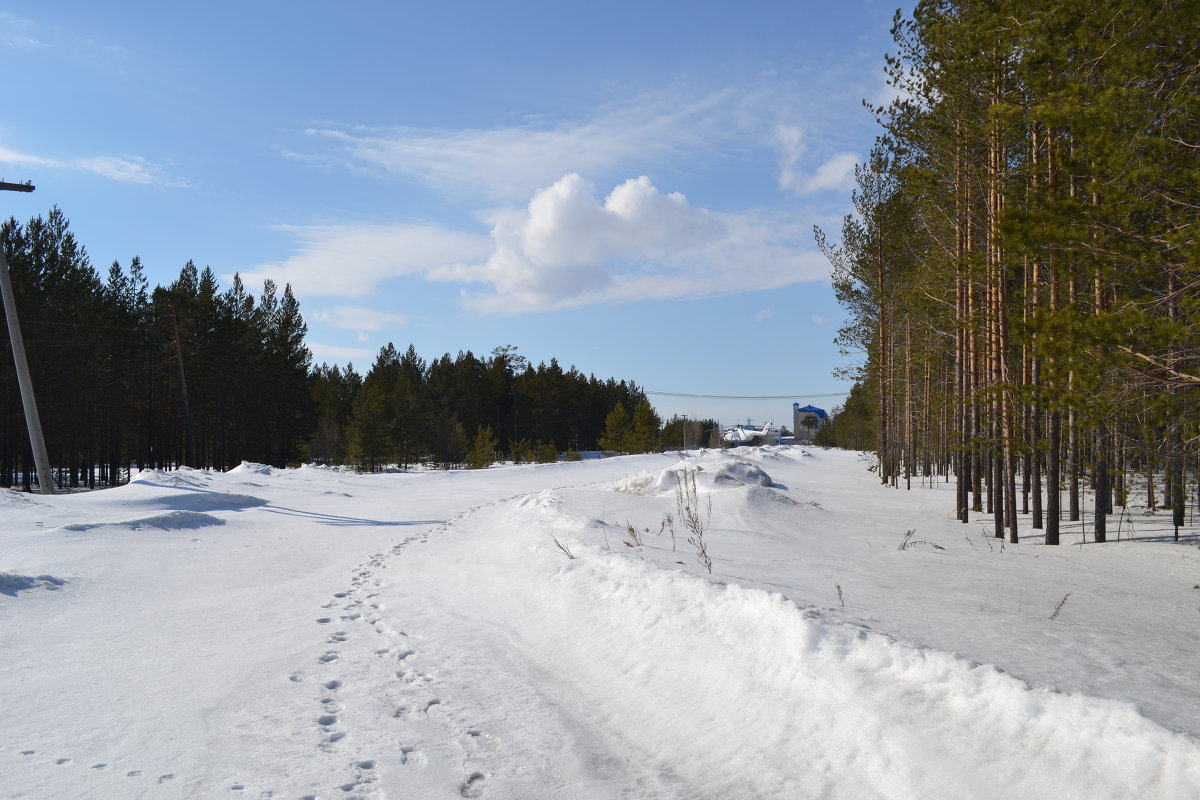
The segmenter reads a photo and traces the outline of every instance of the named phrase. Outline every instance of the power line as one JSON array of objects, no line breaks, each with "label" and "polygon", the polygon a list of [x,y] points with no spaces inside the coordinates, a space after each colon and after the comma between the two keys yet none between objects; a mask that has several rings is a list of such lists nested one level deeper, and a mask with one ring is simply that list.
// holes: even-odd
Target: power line
[{"label": "power line", "polygon": [[822,394],[794,393],[789,395],[767,396],[744,396],[680,393],[646,390],[644,394],[661,396],[687,398],[707,399],[756,400],[782,400],[793,399],[797,397],[814,398],[826,398],[847,396],[851,392],[842,392]]}]

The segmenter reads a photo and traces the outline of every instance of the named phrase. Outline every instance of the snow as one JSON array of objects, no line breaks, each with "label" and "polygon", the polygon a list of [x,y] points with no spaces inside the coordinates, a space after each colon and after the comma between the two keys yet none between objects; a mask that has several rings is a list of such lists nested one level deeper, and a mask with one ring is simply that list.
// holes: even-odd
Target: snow
[{"label": "snow", "polygon": [[[47,497],[0,491],[0,697],[0,797],[57,798],[459,798],[1200,798],[1200,688],[1189,678],[1197,656],[1200,556],[1194,534],[1175,544],[1160,517],[1134,512],[1119,543],[1083,544],[1070,526],[1059,549],[992,540],[986,516],[965,525],[950,519],[952,485],[903,491],[881,487],[856,454],[797,447],[764,447],[447,472],[366,474],[309,466],[288,471],[248,463],[227,473],[144,471],[120,489]],[[695,508],[714,568],[701,567],[678,510],[690,476],[696,480]]]}]

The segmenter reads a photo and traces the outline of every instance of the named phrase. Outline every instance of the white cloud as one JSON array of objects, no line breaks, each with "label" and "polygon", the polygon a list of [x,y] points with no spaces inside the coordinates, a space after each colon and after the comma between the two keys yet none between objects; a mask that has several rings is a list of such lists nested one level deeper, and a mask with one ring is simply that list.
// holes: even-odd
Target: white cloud
[{"label": "white cloud", "polygon": [[316,359],[344,359],[348,360],[357,359],[371,359],[375,356],[375,352],[369,349],[327,345],[309,340],[306,344]]},{"label": "white cloud", "polygon": [[779,186],[786,191],[795,191],[799,189],[802,182],[799,167],[800,160],[806,149],[804,142],[803,130],[799,126],[781,125],[776,126],[776,140],[780,150],[778,182]]},{"label": "white cloud", "polygon": [[[328,126],[309,129],[308,134],[334,141],[351,166],[379,169],[411,179],[450,195],[473,195],[481,193],[494,200],[514,201],[528,197],[531,191],[571,172],[594,174],[634,161],[641,163],[706,152],[711,158],[713,145],[735,135],[728,121],[734,94],[721,91],[691,102],[664,94],[644,95],[620,106],[609,108],[585,120],[548,125],[535,123],[489,129],[450,130],[397,128],[379,130],[343,129]],[[311,154],[286,153],[291,159],[320,160]]]},{"label": "white cloud", "polygon": [[313,315],[314,320],[337,328],[358,331],[360,341],[367,341],[366,331],[377,331],[387,327],[408,325],[409,318],[406,314],[382,312],[359,306],[340,306],[320,311]]},{"label": "white cloud", "polygon": [[6,13],[0,11],[0,47],[12,49],[34,49],[48,46],[47,44],[33,37],[31,33],[35,24],[29,19]]},{"label": "white cloud", "polygon": [[78,159],[73,164],[89,172],[114,181],[141,184],[171,184],[160,169],[139,156],[102,156]]},{"label": "white cloud", "polygon": [[572,173],[536,194],[524,214],[508,213],[498,219],[492,233],[496,248],[482,268],[446,278],[483,280],[492,285],[492,292],[464,295],[469,307],[491,313],[510,313],[635,300],[693,298],[772,288],[826,276],[825,261],[811,249],[809,227],[796,220],[758,213],[726,214],[691,206],[681,193],[662,194],[646,177],[628,180],[613,190],[602,203],[596,199],[593,185]]},{"label": "white cloud", "polygon": [[[646,176],[624,181],[600,201],[592,184],[573,172],[536,193],[525,209],[504,209],[491,215],[491,235],[449,230],[432,224],[331,225],[284,228],[297,236],[296,253],[281,262],[257,266],[241,275],[248,285],[270,278],[280,285],[290,283],[299,296],[369,297],[388,279],[409,276],[428,281],[463,284],[462,302],[470,309],[481,313],[507,314],[640,300],[694,298],[768,289],[827,277],[828,265],[812,244],[810,223],[798,217],[764,212],[723,213],[693,206],[681,193],[662,193]],[[376,320],[382,326],[402,322],[349,306],[324,313],[328,322],[360,331]]]},{"label": "white cloud", "polygon": [[183,182],[169,178],[161,168],[138,156],[99,156],[65,161],[19,152],[0,146],[0,164],[27,167],[39,167],[59,169],[73,169],[86,171],[114,181],[150,185],[183,186]]},{"label": "white cloud", "polygon": [[815,325],[821,325],[825,324],[827,320],[823,317],[818,315],[812,315],[810,318],[811,323]]},{"label": "white cloud", "polygon": [[298,295],[362,297],[372,294],[383,280],[400,276],[418,274],[430,269],[452,270],[460,266],[482,262],[491,250],[490,241],[486,235],[452,231],[434,224],[415,223],[391,225],[321,225],[283,228],[297,235],[297,252],[280,263],[259,265],[242,274],[244,282],[256,284],[269,277],[280,285],[291,284]]},{"label": "white cloud", "polygon": [[0,164],[25,166],[62,167],[61,163],[54,160],[15,151],[0,146]]},{"label": "white cloud", "polygon": [[818,166],[814,173],[808,175],[802,168],[802,160],[807,150],[804,132],[799,126],[777,125],[775,135],[776,145],[779,151],[778,184],[781,189],[803,195],[825,190],[844,191],[851,189],[854,182],[854,169],[859,160],[858,154],[847,152],[836,154]]},{"label": "white cloud", "polygon": [[841,153],[828,160],[819,167],[814,175],[803,183],[802,191],[806,193],[824,190],[848,190],[854,185],[854,170],[859,160],[858,156],[854,153]]},{"label": "white cloud", "polygon": [[770,309],[764,309],[755,314],[753,318],[754,322],[758,323],[766,321],[774,316],[774,311]]},{"label": "white cloud", "polygon": [[524,215],[505,215],[491,231],[497,248],[488,260],[481,276],[493,285],[497,293],[527,309],[552,306],[603,290],[613,278],[606,266],[671,259],[672,253],[718,236],[720,224],[705,210],[691,207],[681,193],[662,194],[645,176],[629,180],[614,189],[601,204],[596,200],[595,187],[577,174],[569,174],[535,195]]}]

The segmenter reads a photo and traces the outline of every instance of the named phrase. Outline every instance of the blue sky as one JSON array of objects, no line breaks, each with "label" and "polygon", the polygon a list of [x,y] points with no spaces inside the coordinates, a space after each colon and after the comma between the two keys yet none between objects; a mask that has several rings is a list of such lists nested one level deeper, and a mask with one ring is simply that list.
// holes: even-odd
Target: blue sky
[{"label": "blue sky", "polygon": [[382,345],[414,346],[425,358],[514,344],[534,363],[552,358],[599,376],[632,379],[649,391],[697,395],[787,396],[782,400],[718,400],[650,395],[660,413],[789,424],[792,400],[831,408],[850,387],[830,373],[850,361],[832,343],[842,318],[810,230],[817,223],[835,235],[849,206],[853,162],[866,156],[877,130],[861,101],[886,97],[882,67],[894,5],[868,0],[824,2],[328,2],[94,3],[0,1],[0,61],[5,67],[5,111],[0,116],[0,179],[34,181],[37,192],[0,194],[0,214],[24,220],[59,205],[99,270],[140,255],[152,284],[171,282],[188,259],[213,268],[226,287],[235,271],[257,292],[267,277],[294,286],[316,360],[368,368]]}]

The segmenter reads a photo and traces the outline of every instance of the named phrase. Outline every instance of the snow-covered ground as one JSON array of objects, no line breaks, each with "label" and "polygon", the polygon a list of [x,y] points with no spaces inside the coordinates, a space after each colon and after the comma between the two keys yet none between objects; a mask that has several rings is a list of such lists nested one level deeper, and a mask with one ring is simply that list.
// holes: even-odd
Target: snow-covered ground
[{"label": "snow-covered ground", "polygon": [[[1062,547],[999,544],[986,519],[966,525],[951,520],[952,486],[902,491],[881,487],[856,455],[795,446],[456,471],[362,475],[326,469],[145,472],[120,489],[45,498],[0,490],[0,797],[57,798],[1056,798],[1200,798],[1200,688],[1194,674],[1200,650],[1200,552],[1195,535],[1174,544],[1161,517],[1133,514],[1119,543],[1081,545],[1069,527]],[[701,565],[678,510],[681,498],[703,526],[712,572]],[[697,501],[679,496],[692,475]]]}]

